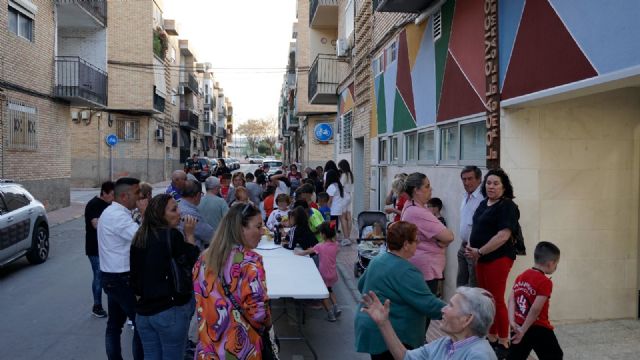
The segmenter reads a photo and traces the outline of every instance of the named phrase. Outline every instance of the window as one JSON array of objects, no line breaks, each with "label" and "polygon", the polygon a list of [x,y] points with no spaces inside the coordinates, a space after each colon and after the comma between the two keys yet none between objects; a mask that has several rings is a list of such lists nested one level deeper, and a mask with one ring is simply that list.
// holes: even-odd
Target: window
[{"label": "window", "polygon": [[130,119],[117,119],[117,135],[120,140],[127,141],[137,141],[140,139],[139,132],[139,121]]},{"label": "window", "polygon": [[450,163],[456,161],[458,156],[457,152],[458,146],[458,129],[457,125],[454,126],[444,127],[440,129],[440,161],[443,163]]},{"label": "window", "polygon": [[486,128],[485,123],[481,121],[482,122],[477,122],[460,125],[460,160],[482,160],[486,158]]},{"label": "window", "polygon": [[391,162],[397,162],[398,160],[398,136],[395,136],[391,138],[391,158],[390,156]]},{"label": "window", "polygon": [[374,59],[372,65],[373,63],[373,70],[374,76],[381,75],[384,71],[384,58],[383,53],[375,58]]},{"label": "window", "polygon": [[385,52],[386,56],[386,64],[387,66],[397,59],[397,44],[395,40],[386,48]]},{"label": "window", "polygon": [[14,186],[10,186],[3,194],[5,203],[8,210],[10,212],[17,210],[30,204],[30,200],[20,188]]},{"label": "window", "polygon": [[15,7],[9,5],[8,8],[9,26],[9,30],[15,34],[28,40],[33,42],[33,22],[32,15],[24,10],[24,12],[19,10]]},{"label": "window", "polygon": [[379,142],[379,162],[382,163],[386,163],[388,160],[388,140],[386,139],[380,139]]},{"label": "window", "polygon": [[342,116],[341,137],[341,152],[347,152],[351,151],[352,145],[352,112],[349,112]]},{"label": "window", "polygon": [[178,133],[176,129],[172,129],[171,131],[172,135],[172,139],[171,146],[173,147],[177,147],[178,145]]},{"label": "window", "polygon": [[416,156],[417,156],[416,152],[417,146],[416,142],[417,138],[417,133],[413,132],[405,135],[405,151],[406,153],[405,158],[407,163],[411,163],[416,161]]},{"label": "window", "polygon": [[350,0],[347,4],[345,11],[345,20],[344,37],[348,39],[350,37],[354,30],[355,14],[355,0]]},{"label": "window", "polygon": [[7,110],[8,119],[6,132],[8,135],[8,147],[13,149],[28,150],[37,150],[37,109],[24,103],[15,101],[9,100]]},{"label": "window", "polygon": [[435,146],[434,130],[419,133],[418,138],[418,161],[422,162],[433,163],[435,162]]}]

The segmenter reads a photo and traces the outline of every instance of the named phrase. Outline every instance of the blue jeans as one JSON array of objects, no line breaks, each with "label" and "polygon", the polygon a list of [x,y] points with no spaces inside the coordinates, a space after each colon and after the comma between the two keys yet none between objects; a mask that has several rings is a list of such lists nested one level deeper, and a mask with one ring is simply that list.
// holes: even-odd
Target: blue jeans
[{"label": "blue jeans", "polygon": [[193,299],[186,304],[179,306],[175,306],[154,315],[147,316],[138,314],[136,317],[136,323],[140,336],[144,350],[144,356],[145,360],[164,360],[183,359],[185,351],[191,317],[195,309],[195,301]]},{"label": "blue jeans", "polygon": [[[135,327],[135,309],[136,299],[130,284],[129,273],[110,273],[102,272],[102,287],[107,295],[108,303],[108,315],[107,326],[105,336],[105,346],[108,360],[122,360],[121,349],[121,342],[120,338],[124,324],[128,318],[132,320]],[[134,328],[134,332],[132,344],[133,360],[144,360],[143,350],[137,328]]]},{"label": "blue jeans", "polygon": [[99,263],[99,256],[88,256],[91,266],[93,273],[92,290],[94,302],[94,305],[102,305],[102,292],[101,277],[101,273]]}]

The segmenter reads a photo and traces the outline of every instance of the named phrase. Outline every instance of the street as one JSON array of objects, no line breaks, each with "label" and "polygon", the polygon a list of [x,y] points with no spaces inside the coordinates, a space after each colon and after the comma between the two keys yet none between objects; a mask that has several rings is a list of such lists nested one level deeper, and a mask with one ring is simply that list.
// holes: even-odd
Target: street
[{"label": "street", "polygon": [[[24,258],[0,269],[0,308],[3,314],[0,331],[3,335],[2,358],[11,359],[34,359],[43,357],[51,359],[105,359],[104,338],[106,319],[95,318],[90,313],[92,301],[90,285],[91,281],[91,269],[84,251],[84,221],[82,217],[53,227],[50,232],[51,253],[48,260],[41,265],[30,266]],[[354,351],[353,317],[356,304],[352,293],[346,285],[353,288],[353,279],[349,284],[339,281],[335,289],[339,304],[343,310],[341,318],[335,323],[325,321],[325,311],[306,308],[306,323],[304,330],[321,359],[365,359],[369,357]],[[301,341],[282,341],[281,359],[312,359],[311,353]],[[276,323],[276,330],[281,337],[297,336],[293,322],[284,317]],[[88,189],[72,190],[72,201],[85,203],[96,194],[96,190]],[[130,343],[131,331],[127,326],[122,335],[123,356],[126,360],[131,358]],[[255,170],[256,165],[241,165],[242,172]],[[154,187],[154,194],[160,193],[164,188]],[[274,308],[274,317],[278,316],[282,310]],[[102,299],[106,309],[106,295]],[[275,302],[273,306],[280,306],[281,302]]]}]

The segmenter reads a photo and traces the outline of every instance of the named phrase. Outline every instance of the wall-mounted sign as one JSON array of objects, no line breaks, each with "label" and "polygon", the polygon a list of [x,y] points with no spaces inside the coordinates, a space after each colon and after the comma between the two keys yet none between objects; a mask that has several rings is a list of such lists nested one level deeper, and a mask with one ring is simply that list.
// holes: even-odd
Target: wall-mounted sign
[{"label": "wall-mounted sign", "polygon": [[325,142],[331,140],[333,136],[333,130],[331,125],[327,123],[320,123],[315,126],[314,133],[316,139],[321,142]]},{"label": "wall-mounted sign", "polygon": [[484,68],[486,88],[485,100],[486,112],[486,165],[488,169],[500,167],[500,99],[498,69],[498,0],[484,0],[484,30],[485,68]]},{"label": "wall-mounted sign", "polygon": [[106,144],[110,147],[111,147],[115,146],[118,142],[118,139],[116,135],[114,134],[110,134],[105,137]]}]

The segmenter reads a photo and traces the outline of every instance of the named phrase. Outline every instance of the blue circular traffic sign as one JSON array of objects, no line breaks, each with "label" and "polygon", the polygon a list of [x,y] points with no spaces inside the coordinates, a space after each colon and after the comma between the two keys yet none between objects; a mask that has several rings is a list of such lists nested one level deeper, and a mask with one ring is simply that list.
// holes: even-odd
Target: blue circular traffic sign
[{"label": "blue circular traffic sign", "polygon": [[333,135],[333,130],[331,125],[327,123],[320,123],[315,126],[314,132],[315,136],[315,137],[318,141],[325,142],[331,140],[331,139]]},{"label": "blue circular traffic sign", "polygon": [[108,146],[112,147],[116,145],[118,143],[118,139],[116,135],[114,134],[110,134],[106,136],[105,140]]}]

